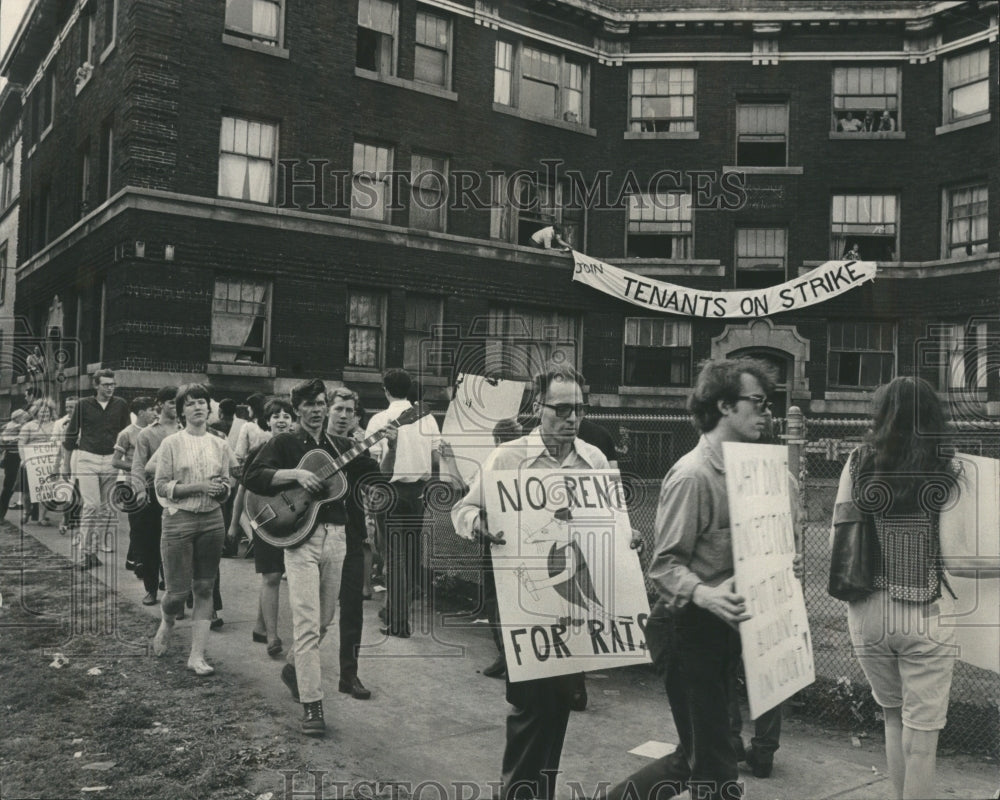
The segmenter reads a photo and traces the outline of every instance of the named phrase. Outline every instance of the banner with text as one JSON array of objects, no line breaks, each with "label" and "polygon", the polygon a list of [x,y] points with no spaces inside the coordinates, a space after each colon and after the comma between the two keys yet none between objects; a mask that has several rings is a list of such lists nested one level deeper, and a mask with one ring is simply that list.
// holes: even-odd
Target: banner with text
[{"label": "banner with text", "polygon": [[41,503],[51,503],[57,501],[58,483],[52,479],[55,467],[57,454],[61,445],[54,442],[38,442],[21,446],[22,461],[27,477],[30,496],[32,502]]},{"label": "banner with text", "polygon": [[796,279],[761,290],[702,291],[655,280],[573,251],[574,265],[573,279],[629,303],[654,311],[706,318],[753,318],[791,311],[825,301],[874,279],[876,272],[876,261],[829,261]]},{"label": "banner with text", "polygon": [[815,681],[813,654],[802,586],[793,571],[795,544],[786,446],[725,442],[723,446],[732,538],[736,591],[744,597],[750,618],[739,625],[751,718],[756,718]]},{"label": "banner with text", "polygon": [[637,553],[629,547],[631,531],[623,484],[618,470],[506,470],[494,472],[483,478],[490,532],[503,534],[506,543],[491,548],[497,594],[509,679],[513,682],[649,662],[644,632],[650,609]]}]

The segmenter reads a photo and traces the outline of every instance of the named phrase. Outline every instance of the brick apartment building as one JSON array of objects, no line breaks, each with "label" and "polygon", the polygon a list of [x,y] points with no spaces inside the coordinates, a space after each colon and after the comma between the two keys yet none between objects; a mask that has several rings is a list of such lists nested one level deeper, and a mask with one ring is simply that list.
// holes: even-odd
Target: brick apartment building
[{"label": "brick apartment building", "polygon": [[[894,375],[920,372],[944,391],[966,390],[981,413],[1000,414],[1000,378],[993,341],[1000,333],[1000,200],[997,2],[802,2],[706,0],[342,0],[328,4],[282,0],[34,0],[0,67],[22,96],[19,235],[7,242],[8,270],[16,260],[16,310],[36,332],[79,343],[62,366],[67,390],[97,363],[114,368],[125,393],[198,378],[237,398],[255,391],[282,393],[304,376],[345,382],[378,403],[381,370],[402,365],[420,373],[423,397],[441,403],[455,371],[524,375],[539,357],[560,354],[575,361],[588,377],[592,404],[612,408],[681,408],[700,359],[744,352],[768,358],[780,369],[779,411],[794,403],[812,414],[863,414],[872,387]],[[643,275],[698,289],[745,289],[780,284],[858,244],[863,258],[880,262],[877,280],[818,306],[762,319],[715,320],[649,313],[572,282],[572,258],[526,246],[535,229],[560,221],[576,249]]]}]

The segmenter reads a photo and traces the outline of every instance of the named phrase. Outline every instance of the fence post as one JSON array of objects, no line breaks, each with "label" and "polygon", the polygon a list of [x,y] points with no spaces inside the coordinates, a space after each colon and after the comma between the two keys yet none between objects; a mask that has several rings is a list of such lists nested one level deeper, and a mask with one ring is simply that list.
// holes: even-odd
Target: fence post
[{"label": "fence post", "polygon": [[[790,406],[786,413],[786,432],[779,437],[784,440],[788,449],[788,468],[791,475],[795,478],[798,489],[797,496],[792,500],[796,504],[795,513],[796,517],[799,521],[799,526],[804,536],[805,527],[804,478],[802,472],[805,466],[804,455],[804,447],[806,443],[806,427],[803,411],[797,406]],[[804,541],[802,545],[804,554]]]}]

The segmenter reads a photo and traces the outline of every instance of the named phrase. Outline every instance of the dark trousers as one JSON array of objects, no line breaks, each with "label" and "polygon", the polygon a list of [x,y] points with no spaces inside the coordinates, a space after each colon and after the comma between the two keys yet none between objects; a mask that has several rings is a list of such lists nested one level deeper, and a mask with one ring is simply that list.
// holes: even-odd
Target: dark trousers
[{"label": "dark trousers", "polygon": [[386,604],[386,624],[391,634],[410,633],[410,606],[414,590],[420,585],[422,573],[421,541],[424,513],[423,490],[426,482],[420,481],[409,483],[392,482],[396,496],[393,506],[386,516],[388,581]]},{"label": "dark trousers", "polygon": [[575,676],[561,676],[516,683],[507,682],[507,699],[514,707],[508,716],[506,726],[506,742],[502,764],[502,800],[551,800],[555,795],[556,782],[566,730],[570,713],[570,702],[575,684]]},{"label": "dark trousers", "polygon": [[147,593],[156,594],[161,570],[160,542],[162,531],[162,509],[151,486],[147,487],[147,503],[142,509],[129,515],[131,529],[135,545],[133,553],[134,560],[142,565],[139,573]]},{"label": "dark trousers", "polygon": [[[782,708],[780,704],[760,715],[754,722],[754,735],[751,740],[751,745],[756,755],[760,756],[765,760],[772,759],[774,753],[779,747],[782,717]],[[731,682],[729,715],[731,727],[730,729],[734,747],[738,755],[742,756],[743,745],[742,738],[742,716],[740,706],[740,694],[738,690],[738,674],[734,671]]]},{"label": "dark trousers", "polygon": [[662,657],[665,685],[680,743],[676,752],[654,762],[611,789],[606,796],[610,800],[631,797],[635,800],[664,800],[689,788],[693,800],[737,800],[742,797],[742,785],[739,781],[737,756],[730,734],[730,693],[733,685],[732,675],[741,653],[739,633],[714,615],[690,603],[667,618],[650,619],[645,635],[663,638]]},{"label": "dark trousers", "polygon": [[500,622],[495,580],[492,559],[490,553],[490,543],[483,541],[482,570],[482,608],[490,624],[491,632],[499,654],[504,654],[504,647]]},{"label": "dark trousers", "polygon": [[12,496],[14,492],[21,465],[20,455],[15,449],[6,451],[3,461],[3,468],[4,472],[2,488],[0,492],[0,521],[4,518],[8,510]]},{"label": "dark trousers", "polygon": [[343,565],[339,600],[340,606],[340,644],[339,655],[341,680],[346,680],[358,676],[358,653],[362,639],[363,617],[364,553],[360,543],[353,547],[349,544]]}]

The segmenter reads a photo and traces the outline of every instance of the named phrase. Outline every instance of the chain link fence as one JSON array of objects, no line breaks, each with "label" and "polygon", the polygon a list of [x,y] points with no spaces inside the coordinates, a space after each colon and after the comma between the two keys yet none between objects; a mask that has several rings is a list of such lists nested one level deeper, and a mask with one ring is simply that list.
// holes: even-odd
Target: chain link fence
[{"label": "chain link fence", "polygon": [[[871,697],[870,687],[852,651],[847,625],[847,605],[827,595],[829,555],[828,539],[838,481],[848,455],[861,441],[869,423],[865,420],[815,420],[808,420],[799,478],[805,563],[804,592],[813,644],[817,681],[790,701],[791,708],[826,726],[857,732],[881,732],[880,710]],[[677,459],[695,446],[699,437],[688,416],[643,414],[594,414],[587,417],[606,429],[615,439],[619,468],[627,486],[631,526],[641,533],[645,544],[639,557],[645,574],[652,553],[654,523],[661,480]],[[947,725],[940,737],[940,749],[1000,757],[1000,675],[959,661],[955,668]],[[429,567],[438,587],[458,588],[475,602],[480,595],[480,545],[458,538],[451,523],[446,496],[430,503],[433,525],[429,543]],[[1000,425],[967,425],[955,428],[954,441],[960,451],[1000,459]],[[783,433],[785,420],[775,420],[775,435]],[[652,601],[655,590],[647,578],[646,589]]]}]

